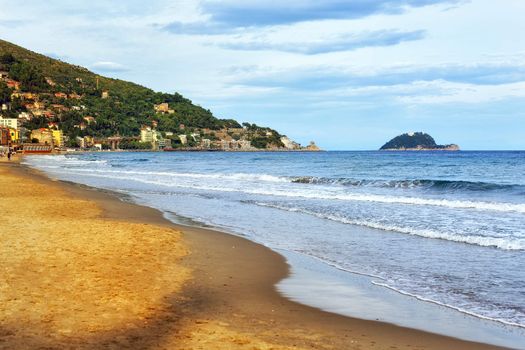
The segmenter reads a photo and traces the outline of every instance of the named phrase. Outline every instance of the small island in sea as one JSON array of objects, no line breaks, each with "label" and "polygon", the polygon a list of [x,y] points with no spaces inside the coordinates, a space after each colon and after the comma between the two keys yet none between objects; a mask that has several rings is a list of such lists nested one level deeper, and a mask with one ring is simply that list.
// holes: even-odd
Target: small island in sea
[{"label": "small island in sea", "polygon": [[459,151],[460,149],[457,144],[440,145],[436,144],[434,138],[428,134],[421,132],[409,132],[395,137],[383,145],[379,150],[386,151],[393,151],[391,150],[399,151],[426,151],[430,150],[453,151]]}]

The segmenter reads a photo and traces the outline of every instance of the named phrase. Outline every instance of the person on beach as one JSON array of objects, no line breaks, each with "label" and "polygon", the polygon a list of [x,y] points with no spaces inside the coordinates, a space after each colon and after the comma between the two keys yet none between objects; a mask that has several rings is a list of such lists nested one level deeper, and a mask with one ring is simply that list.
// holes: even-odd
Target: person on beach
[{"label": "person on beach", "polygon": [[9,162],[11,158],[11,149],[9,149],[7,154],[8,160]]}]

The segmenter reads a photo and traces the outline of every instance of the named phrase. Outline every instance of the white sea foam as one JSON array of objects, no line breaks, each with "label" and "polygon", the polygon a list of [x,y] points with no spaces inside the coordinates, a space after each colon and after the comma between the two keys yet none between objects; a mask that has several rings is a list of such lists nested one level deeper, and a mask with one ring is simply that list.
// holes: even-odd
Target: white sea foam
[{"label": "white sea foam", "polygon": [[[92,173],[94,172],[106,174],[120,174],[146,176],[149,177],[154,176],[174,178],[199,179],[213,179],[220,180],[243,181],[263,182],[286,183],[290,181],[285,177],[282,177],[265,174],[233,173],[230,174],[226,173],[204,174],[198,173],[185,173],[169,172],[147,171],[133,171],[121,170],[99,169],[92,169],[74,168],[73,171],[80,172]],[[98,162],[105,164],[105,161],[83,161],[71,160],[68,158],[68,162],[63,164],[74,165],[83,165]],[[128,179],[132,180],[141,181],[142,177],[135,177]],[[50,165],[45,165],[35,164],[42,167],[51,167]],[[165,182],[161,185],[167,185]],[[54,168],[57,166],[51,166]]]},{"label": "white sea foam", "polygon": [[51,164],[56,164],[62,167],[71,166],[103,165],[107,165],[109,163],[105,160],[86,160],[75,157],[68,156],[62,155],[40,155],[38,156],[30,156],[25,159],[24,164],[27,164],[39,167],[52,166]]},{"label": "white sea foam", "polygon": [[[439,199],[402,196],[354,193],[335,188],[320,186],[316,188],[289,186],[289,178],[265,174],[248,174],[244,173],[220,174],[184,173],[144,171],[124,171],[104,169],[84,168],[65,169],[64,171],[84,172],[90,176],[94,176],[94,172],[104,174],[109,178],[110,174],[131,175],[138,175],[126,177],[130,180],[158,185],[160,186],[188,188],[203,190],[227,192],[241,192],[249,194],[253,194],[296,198],[317,199],[395,204],[444,207],[448,208],[481,210],[488,211],[525,213],[525,204],[497,202]],[[222,181],[201,183],[203,182],[173,182],[177,179],[213,179]],[[68,163],[83,166],[98,161],[88,161],[66,158]],[[258,186],[259,182],[280,184],[283,186]],[[150,178],[154,176],[167,178],[152,182]],[[251,184],[244,183],[245,180]]]},{"label": "white sea foam", "polygon": [[397,232],[407,234],[428,238],[439,239],[482,246],[489,247],[493,247],[505,250],[525,250],[525,239],[513,238],[491,237],[482,236],[462,235],[451,233],[441,232],[430,230],[424,230],[408,227],[404,227],[393,225],[387,225],[375,222],[362,220],[356,220],[345,218],[335,215],[320,213],[300,208],[292,207],[288,207],[277,205],[257,202],[256,205],[294,212],[299,212],[325,219],[353,225],[362,226],[387,231]]},{"label": "white sea foam", "polygon": [[387,288],[401,294],[415,298],[422,301],[428,302],[455,310],[465,314],[486,320],[497,322],[507,325],[525,328],[525,324],[518,323],[505,320],[500,318],[487,316],[481,314],[476,312],[469,311],[459,307],[437,301],[430,298],[407,292],[397,288],[391,286],[386,283],[382,282],[372,281],[372,284],[386,288]]}]

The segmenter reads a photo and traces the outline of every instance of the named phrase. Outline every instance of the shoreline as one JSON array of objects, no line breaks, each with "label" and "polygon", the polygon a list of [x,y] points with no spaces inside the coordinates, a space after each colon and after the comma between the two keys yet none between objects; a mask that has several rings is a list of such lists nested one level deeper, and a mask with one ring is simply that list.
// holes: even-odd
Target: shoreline
[{"label": "shoreline", "polygon": [[426,349],[500,349],[495,346],[475,343],[380,322],[356,319],[327,312],[291,301],[277,292],[274,285],[289,275],[289,268],[284,257],[268,248],[243,238],[214,230],[190,227],[174,224],[163,217],[162,213],[154,209],[123,201],[110,192],[75,184],[52,180],[37,171],[21,165],[9,166],[15,175],[65,190],[69,196],[95,202],[101,209],[102,218],[169,227],[182,232],[183,241],[191,252],[181,260],[184,267],[191,270],[192,277],[183,288],[181,300],[174,304],[179,310],[176,321],[191,325],[190,342],[221,348],[218,344],[230,348],[249,348],[247,344],[271,344],[279,348],[294,347],[375,349],[380,348],[405,348],[416,347]]}]

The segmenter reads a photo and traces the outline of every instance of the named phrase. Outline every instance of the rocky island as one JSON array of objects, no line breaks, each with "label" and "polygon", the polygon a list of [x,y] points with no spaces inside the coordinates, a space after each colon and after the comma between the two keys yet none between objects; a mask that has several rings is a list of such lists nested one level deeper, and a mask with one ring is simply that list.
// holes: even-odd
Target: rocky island
[{"label": "rocky island", "polygon": [[393,151],[391,150],[400,151],[432,151],[436,150],[447,151],[459,151],[459,146],[455,144],[441,145],[436,144],[435,140],[428,134],[421,132],[410,132],[398,136],[392,139],[382,146],[379,150]]}]

